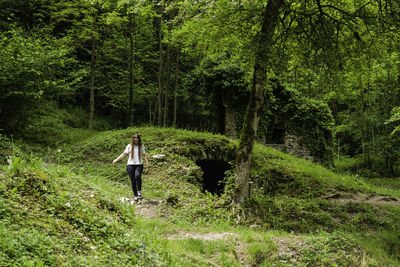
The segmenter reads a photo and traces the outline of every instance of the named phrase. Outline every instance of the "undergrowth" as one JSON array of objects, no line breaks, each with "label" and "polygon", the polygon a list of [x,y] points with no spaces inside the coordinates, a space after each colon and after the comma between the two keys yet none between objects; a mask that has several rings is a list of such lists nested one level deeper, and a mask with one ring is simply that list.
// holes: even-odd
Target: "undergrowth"
[{"label": "undergrowth", "polygon": [[[252,166],[250,199],[241,207],[233,206],[231,196],[235,185],[233,171],[237,142],[223,136],[182,130],[145,127],[95,133],[76,133],[55,148],[35,147],[37,154],[20,152],[29,150],[29,146],[11,148],[11,144],[3,137],[3,146],[9,149],[0,174],[0,261],[4,266],[25,265],[96,265],[207,266],[211,265],[226,266],[286,264],[347,266],[360,264],[376,266],[383,262],[387,266],[395,266],[399,261],[400,241],[400,211],[399,206],[374,206],[368,203],[347,201],[342,203],[332,201],[331,196],[356,194],[398,196],[397,182],[389,184],[389,188],[376,186],[385,180],[366,181],[358,177],[338,175],[320,166],[260,145],[255,146]],[[120,197],[133,197],[123,161],[113,167],[112,162],[124,149],[134,132],[140,133],[150,159],[150,166],[145,166],[143,177],[143,193],[146,199],[159,199],[158,219],[150,220],[134,215],[136,208],[120,201]],[[222,181],[225,186],[224,193],[217,195],[203,190],[203,171],[195,162],[204,159],[222,160],[232,166]],[[221,240],[208,240],[179,237],[194,231],[205,233],[231,232],[232,237]]]}]

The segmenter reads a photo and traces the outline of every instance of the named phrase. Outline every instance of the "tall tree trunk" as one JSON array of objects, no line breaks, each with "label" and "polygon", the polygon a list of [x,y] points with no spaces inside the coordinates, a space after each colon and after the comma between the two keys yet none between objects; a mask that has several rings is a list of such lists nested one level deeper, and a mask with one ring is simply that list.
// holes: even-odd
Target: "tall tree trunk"
[{"label": "tall tree trunk", "polygon": [[[371,97],[370,99],[371,84],[370,79],[371,81],[371,60],[369,52],[368,51],[367,60],[368,69],[367,72],[367,79],[366,94],[367,112],[368,114],[371,112],[372,108]],[[374,125],[371,126],[371,132],[372,142],[374,145],[375,141],[375,138]],[[375,147],[373,144],[372,149],[372,154],[374,158],[375,156]]]},{"label": "tall tree trunk", "polygon": [[[390,60],[388,60],[387,63],[387,83],[386,98],[384,99],[391,99],[391,84],[390,82],[391,78],[391,74],[392,66]],[[393,101],[386,101],[385,110],[384,108],[385,115],[390,116],[391,108],[393,107],[393,103],[394,105],[399,104]],[[392,52],[392,45],[393,45],[391,40],[389,40],[388,47],[388,52],[389,58],[391,58]]]},{"label": "tall tree trunk", "polygon": [[236,114],[234,105],[233,92],[230,88],[223,93],[223,102],[225,113],[225,125],[224,129],[225,135],[231,138],[235,138],[236,137],[236,133],[235,114]]},{"label": "tall tree trunk", "polygon": [[166,62],[164,74],[165,74],[164,93],[164,106],[163,123],[163,127],[167,127],[167,123],[168,105],[169,85],[170,83],[170,49],[169,44],[166,49]]},{"label": "tall tree trunk", "polygon": [[254,72],[252,88],[243,127],[237,154],[236,165],[235,182],[237,186],[233,196],[234,202],[238,204],[243,202],[248,197],[251,161],[251,156],[259,121],[261,116],[264,99],[264,95],[266,82],[266,74],[269,61],[275,28],[280,7],[284,4],[284,0],[269,0],[264,12],[262,26],[258,36],[255,58]]},{"label": "tall tree trunk", "polygon": [[150,97],[149,102],[149,125],[152,125],[152,102]]},{"label": "tall tree trunk", "polygon": [[90,89],[89,110],[89,116],[88,129],[92,129],[94,117],[94,88],[95,74],[96,54],[95,56],[96,48],[96,34],[95,36],[96,28],[96,9],[93,16],[93,33],[91,45],[91,64],[90,85]]},{"label": "tall tree trunk", "polygon": [[133,15],[131,12],[129,15],[129,33],[130,49],[129,62],[128,67],[129,65],[129,109],[128,114],[129,122],[129,126],[133,126],[133,54],[134,50],[133,41],[133,33],[132,35],[133,27]]},{"label": "tall tree trunk", "polygon": [[[168,43],[166,54],[167,59],[166,60],[165,77],[166,81],[165,80],[164,97],[165,95],[164,108],[163,127],[167,126],[168,109],[169,99],[169,89],[170,81],[171,63],[170,56],[171,52],[171,48],[169,44]],[[170,36],[172,29],[172,21],[177,11],[176,9],[170,9],[168,13],[168,30],[169,36]]]},{"label": "tall tree trunk", "polygon": [[158,83],[158,99],[157,103],[158,107],[158,124],[159,128],[161,126],[162,114],[162,85],[163,67],[162,38],[162,20],[163,10],[163,6],[160,2],[159,17],[159,27],[158,32],[159,52],[159,62]]},{"label": "tall tree trunk", "polygon": [[176,63],[175,76],[175,80],[174,97],[173,114],[173,127],[176,127],[176,121],[177,115],[176,117],[177,109],[177,95],[179,76],[179,49],[177,49],[176,53]]},{"label": "tall tree trunk", "polygon": [[397,50],[397,56],[398,54],[397,61],[397,87],[398,97],[399,95],[398,99],[398,103],[400,103],[400,43],[398,43]]},{"label": "tall tree trunk", "polygon": [[364,96],[363,80],[362,73],[362,69],[361,48],[361,44],[359,41],[359,49],[358,54],[359,52],[358,64],[358,68],[359,74],[358,78],[360,94],[360,109],[362,117],[361,118],[361,145],[363,157],[363,161],[365,164],[367,156],[365,149],[365,117],[364,112],[365,114],[364,105],[365,107]]},{"label": "tall tree trunk", "polygon": [[156,115],[158,110],[159,100],[160,102],[160,97],[158,97],[158,98],[155,102],[155,106],[153,116],[152,125],[156,124],[155,123]]}]

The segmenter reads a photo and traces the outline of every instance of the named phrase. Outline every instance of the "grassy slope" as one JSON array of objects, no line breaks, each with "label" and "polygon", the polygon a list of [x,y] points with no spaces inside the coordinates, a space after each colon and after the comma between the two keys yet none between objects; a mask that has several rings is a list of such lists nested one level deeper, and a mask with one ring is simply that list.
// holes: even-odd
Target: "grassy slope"
[{"label": "grassy slope", "polygon": [[[229,195],[216,196],[201,193],[201,170],[195,163],[196,159],[219,159],[230,163],[234,162],[236,143],[223,136],[171,129],[140,128],[98,133],[89,138],[61,148],[62,152],[52,151],[42,155],[45,164],[39,159],[22,157],[26,161],[21,163],[14,159],[14,169],[8,168],[0,174],[0,261],[4,266],[25,265],[126,265],[166,265],[187,266],[198,265],[209,266],[272,265],[358,265],[395,266],[399,264],[400,252],[400,208],[395,205],[372,205],[363,201],[334,201],[328,196],[338,196],[343,200],[357,194],[365,196],[387,195],[393,197],[400,197],[400,190],[396,187],[377,187],[382,181],[365,182],[359,178],[338,175],[319,166],[260,145],[255,146],[251,199],[238,211],[230,205]],[[144,193],[147,198],[164,200],[158,207],[159,218],[151,220],[135,215],[135,206],[128,206],[120,201],[120,197],[131,197],[131,190],[124,166],[126,158],[113,167],[110,162],[121,153],[135,131],[141,133],[149,155],[165,154],[163,159],[151,159],[151,165],[144,173]],[[227,192],[231,187],[232,176],[227,176]],[[217,234],[223,235],[228,239],[219,239]]]}]

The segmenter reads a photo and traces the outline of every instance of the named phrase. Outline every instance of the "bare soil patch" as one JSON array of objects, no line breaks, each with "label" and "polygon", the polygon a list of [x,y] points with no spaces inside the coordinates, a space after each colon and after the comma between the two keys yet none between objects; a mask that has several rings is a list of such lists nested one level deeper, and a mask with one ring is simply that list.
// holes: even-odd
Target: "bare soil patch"
[{"label": "bare soil patch", "polygon": [[237,237],[237,234],[228,232],[218,233],[206,233],[202,234],[202,233],[189,232],[185,233],[183,232],[179,232],[168,237],[167,239],[170,240],[176,240],[191,239],[189,238],[208,241],[225,240],[229,238],[232,238]]},{"label": "bare soil patch", "polygon": [[395,197],[384,195],[370,195],[363,193],[358,193],[352,194],[343,192],[340,192],[332,194],[322,197],[324,198],[333,201],[337,202],[340,204],[346,204],[351,202],[356,203],[364,203],[369,204],[375,206],[389,205],[390,206],[399,206],[400,204],[400,199],[399,199]]},{"label": "bare soil patch", "polygon": [[302,257],[301,251],[305,248],[307,248],[310,246],[306,242],[301,239],[297,237],[272,237],[272,239],[277,246],[278,248],[278,256],[281,263],[286,264],[289,266],[297,266],[297,263]]},{"label": "bare soil patch", "polygon": [[154,219],[158,217],[159,217],[158,212],[158,207],[162,202],[161,200],[151,199],[149,200],[142,200],[138,203],[136,204],[135,209],[135,215],[138,216],[142,216],[149,219]]}]

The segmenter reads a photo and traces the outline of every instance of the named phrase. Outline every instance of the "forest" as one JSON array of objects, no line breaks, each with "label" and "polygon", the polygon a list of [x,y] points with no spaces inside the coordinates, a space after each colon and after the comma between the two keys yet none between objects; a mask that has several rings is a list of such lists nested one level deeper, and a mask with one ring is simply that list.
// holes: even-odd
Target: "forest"
[{"label": "forest", "polygon": [[[263,1],[20,1],[1,1],[1,77],[0,82],[1,120],[0,124],[3,135],[34,142],[56,144],[67,128],[83,128],[104,130],[144,125],[190,129],[224,134],[230,137],[240,138],[254,82],[262,74],[262,104],[257,114],[259,128],[254,138],[259,142],[276,144],[283,143],[285,134],[299,135],[315,157],[326,164],[339,167],[368,177],[395,176],[399,173],[399,144],[398,134],[400,67],[398,24],[400,7],[398,1],[338,1],[334,4],[321,1],[277,1],[276,21],[272,23],[271,35],[263,39],[263,23],[270,7]],[[256,68],[264,70],[258,76]]]},{"label": "forest", "polygon": [[[197,217],[204,215],[206,223],[225,216],[230,223],[300,233],[324,230],[335,233],[332,240],[338,240],[351,247],[353,261],[340,262],[341,255],[325,251],[322,259],[317,257],[318,246],[296,258],[299,264],[326,264],[333,259],[339,265],[360,264],[364,259],[373,266],[383,259],[387,266],[396,266],[400,258],[400,233],[393,222],[400,218],[398,205],[391,206],[384,215],[364,203],[351,203],[344,208],[325,202],[335,197],[353,199],[356,191],[363,195],[387,197],[389,202],[399,201],[400,147],[400,2],[396,0],[127,0],[0,0],[0,164],[2,168],[0,172],[0,240],[12,245],[7,233],[12,221],[21,219],[10,210],[22,204],[15,195],[39,199],[40,209],[52,209],[49,214],[65,219],[65,224],[74,225],[98,247],[111,232],[115,242],[128,242],[114,232],[115,225],[93,229],[87,214],[78,219],[72,216],[87,210],[83,205],[70,213],[59,207],[71,194],[56,191],[69,183],[76,189],[86,185],[102,194],[91,209],[101,207],[121,220],[121,230],[132,227],[130,207],[121,207],[119,201],[107,203],[104,198],[119,198],[104,188],[115,188],[100,179],[111,180],[128,188],[125,172],[106,168],[129,141],[130,136],[139,129],[149,147],[150,156],[167,155],[164,162],[172,165],[167,169],[162,160],[150,157],[149,182],[156,189],[151,197],[165,199],[157,208],[176,216],[177,225],[193,224],[202,226]],[[165,242],[144,233],[142,239],[151,243],[133,245],[123,252],[120,260],[135,265],[164,265],[190,266],[198,264],[232,266],[233,262],[247,266],[271,264],[272,247],[265,251],[246,251],[251,256],[232,251],[237,244],[221,248],[220,261],[194,256],[187,262],[180,262],[181,254],[163,248],[158,255],[145,249]],[[8,245],[0,255],[0,261],[7,266],[37,264],[41,265],[86,264],[93,261],[90,248],[75,260],[55,259],[41,250],[36,258],[30,256],[28,247],[12,253]],[[168,180],[174,186],[169,193],[158,192],[161,175],[177,175],[206,195],[202,211],[191,211],[178,192],[179,186]],[[382,244],[382,254],[361,253],[346,231],[354,232],[361,225],[363,230],[376,232]],[[286,152],[290,137],[296,140],[294,145],[306,151],[307,161],[301,162],[263,147],[274,147]],[[206,164],[214,164],[225,178],[208,191],[205,182]],[[109,257],[121,251],[116,244],[95,255],[104,257],[98,264],[115,264]],[[264,232],[260,241],[255,233],[246,233],[247,247],[254,247],[270,238]],[[348,223],[341,217],[342,227],[333,226],[340,212],[364,214]],[[54,245],[45,233],[38,242],[47,248]],[[286,220],[305,214],[304,221],[289,224]],[[78,244],[65,243],[73,255]],[[318,198],[316,206],[306,204],[308,198]],[[148,222],[142,222],[150,233],[155,226]],[[383,182],[388,191],[376,189]],[[279,210],[278,220],[273,218],[274,210]],[[88,180],[71,182],[77,176]],[[309,214],[315,214],[324,217],[318,220]],[[286,263],[279,255],[275,262]],[[357,244],[370,244],[361,238]],[[17,253],[25,256],[15,262]],[[210,210],[225,207],[213,214]],[[60,226],[51,220],[54,229]],[[14,230],[16,240],[21,237]],[[35,213],[29,216],[46,216]],[[99,157],[93,151],[102,152]]]},{"label": "forest", "polygon": [[258,115],[259,125],[255,140],[264,143],[283,143],[285,134],[294,134],[301,137],[314,156],[327,164],[369,177],[399,175],[399,141],[398,137],[400,66],[398,25],[399,21],[399,5],[398,1],[295,1],[270,1],[278,4],[275,22],[268,22],[274,27],[268,40],[262,40],[262,24],[268,14],[267,1],[127,1],[83,1],[5,0],[0,3],[1,41],[0,122],[2,134],[28,141],[55,145],[68,128],[83,128],[105,130],[141,125],[153,125],[159,127],[173,127],[219,133],[236,138],[240,137],[256,74],[256,65],[263,68],[263,103]]}]

